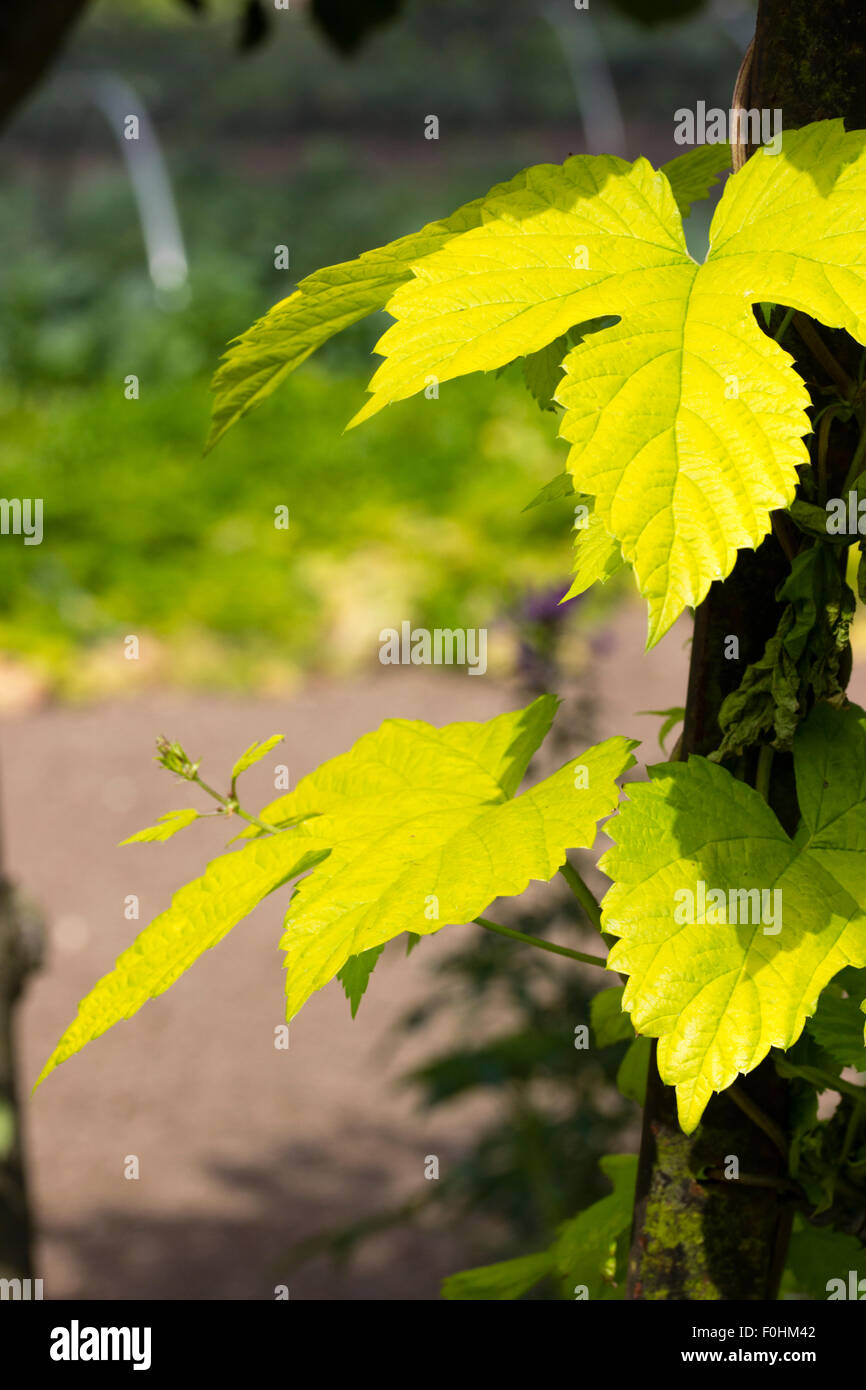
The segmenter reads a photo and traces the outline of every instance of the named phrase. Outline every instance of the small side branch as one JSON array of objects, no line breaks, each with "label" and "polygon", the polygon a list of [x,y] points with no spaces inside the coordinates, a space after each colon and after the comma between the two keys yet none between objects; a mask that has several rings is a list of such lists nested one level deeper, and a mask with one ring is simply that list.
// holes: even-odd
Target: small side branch
[{"label": "small side branch", "polygon": [[478,917],[473,920],[486,929],[513,940],[562,956],[607,970],[606,960],[602,957],[576,951],[528,934],[504,926],[482,917]]},{"label": "small side branch", "polygon": [[583,880],[570,863],[567,861],[561,866],[559,871],[574,895],[599,933],[603,935],[601,913],[601,909],[597,900]]},{"label": "small side branch", "polygon": [[728,1087],[726,1093],[745,1114],[768,1136],[787,1163],[788,1159],[788,1147],[786,1138],[781,1128],[755,1104],[749,1096],[735,1083]]}]

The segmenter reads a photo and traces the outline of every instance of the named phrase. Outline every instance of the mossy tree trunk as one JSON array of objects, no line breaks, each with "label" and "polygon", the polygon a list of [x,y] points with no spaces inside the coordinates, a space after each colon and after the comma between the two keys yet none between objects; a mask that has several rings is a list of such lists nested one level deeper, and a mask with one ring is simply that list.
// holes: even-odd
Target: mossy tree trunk
[{"label": "mossy tree trunk", "polygon": [[[768,1130],[787,1130],[787,1090],[769,1059],[730,1091],[713,1098],[696,1133],[686,1137],[678,1127],[673,1090],[661,1084],[653,1058],[644,1117],[628,1289],[630,1299],[755,1300],[775,1299],[790,1228],[790,1208],[785,1195],[786,1164],[779,1145],[749,1116],[756,1106],[769,1123]],[[866,5],[863,0],[760,0],[754,45],[741,73],[736,104],[747,108],[781,109],[784,128],[795,128],[818,119],[843,116],[848,129],[866,128]],[[730,579],[714,586],[696,614],[681,757],[711,752],[722,739],[717,718],[723,697],[738,685],[748,664],[760,657],[781,616],[774,595],[789,566],[777,537],[771,534],[756,552],[742,552]],[[789,833],[798,816],[790,755],[775,755],[770,801]],[[823,367],[789,336],[784,339],[805,379],[819,387],[828,382]],[[831,472],[843,479],[856,441],[853,422],[850,437],[840,430]],[[850,360],[853,346],[844,334],[818,330],[843,363]],[[725,660],[725,638],[732,634],[739,638],[740,660]],[[739,1158],[740,1180],[726,1180],[723,1173],[729,1155]],[[745,774],[754,781],[754,765]]]}]

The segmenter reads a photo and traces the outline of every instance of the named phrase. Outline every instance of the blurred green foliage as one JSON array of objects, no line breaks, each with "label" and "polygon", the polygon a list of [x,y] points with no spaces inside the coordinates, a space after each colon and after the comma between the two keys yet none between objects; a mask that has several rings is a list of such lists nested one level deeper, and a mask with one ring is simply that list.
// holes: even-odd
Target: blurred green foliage
[{"label": "blurred green foliage", "polygon": [[[239,57],[236,0],[214,0],[203,18],[169,0],[120,0],[93,8],[38,97],[19,114],[0,148],[0,233],[5,269],[0,278],[0,493],[45,499],[45,539],[42,546],[0,545],[0,646],[35,665],[49,688],[70,696],[129,686],[130,670],[117,656],[126,633],[144,635],[139,677],[232,688],[275,688],[301,670],[339,672],[375,658],[378,630],[407,618],[427,626],[497,625],[529,591],[568,586],[570,545],[568,500],[522,515],[521,508],[563,464],[553,417],[540,415],[513,374],[446,386],[439,400],[407,403],[360,431],[341,436],[376,362],[370,352],[386,316],[343,335],[202,461],[209,409],[208,380],[226,343],[316,267],[348,258],[440,216],[526,164],[581,148],[571,61],[553,24],[512,0],[481,8],[475,0],[408,6],[399,20],[371,35],[359,60],[347,64],[296,7],[275,16],[268,42]],[[92,73],[118,73],[141,94],[164,148],[190,261],[189,301],[182,307],[161,305],[148,278],[136,208],[115,138],[87,95]],[[644,101],[643,121],[663,123],[664,157],[671,153],[671,114],[636,75],[647,71],[645,31],[606,9],[602,27],[624,108]],[[719,67],[717,32],[694,25],[663,32],[665,69],[711,96]],[[289,533],[274,530],[272,509],[282,503],[292,511]],[[439,111],[443,137],[424,141],[424,116]],[[290,247],[290,270],[274,269],[277,245]],[[140,400],[124,400],[124,379],[138,376]]]},{"label": "blurred green foliage", "polygon": [[[144,677],[216,688],[276,690],[295,673],[342,672],[375,659],[379,629],[408,618],[420,626],[491,626],[491,670],[498,636],[515,631],[523,676],[555,686],[562,628],[581,629],[608,591],[580,601],[581,622],[559,623],[549,595],[567,587],[570,558],[570,499],[521,511],[564,463],[554,418],[537,410],[515,372],[446,384],[438,401],[410,400],[344,437],[341,428],[360,403],[384,316],[342,335],[202,459],[209,409],[208,380],[225,343],[318,266],[346,259],[444,214],[530,162],[558,161],[584,147],[574,87],[581,60],[580,16],[567,0],[529,8],[523,0],[407,0],[401,18],[370,35],[359,59],[346,64],[296,7],[273,18],[267,42],[238,57],[238,0],[211,0],[201,18],[171,0],[115,0],[94,7],[36,100],[20,113],[0,148],[0,472],[3,495],[45,498],[45,543],[0,545],[0,650],[28,659],[60,694],[82,696],[129,685],[121,638],[139,633]],[[386,1043],[446,1021],[458,1035],[406,1078],[423,1106],[444,1105],[481,1092],[497,1102],[490,1122],[425,1196],[455,1230],[470,1226],[478,1262],[545,1247],[559,1222],[608,1189],[597,1170],[598,1155],[634,1136],[636,1109],[612,1084],[628,1045],[577,1053],[573,1029],[589,1020],[591,985],[560,962],[482,934],[438,967],[441,984]],[[592,9],[635,148],[659,161],[672,157],[673,110],[699,99],[725,107],[740,51],[729,33],[711,19],[650,32],[594,0]],[[164,146],[190,260],[190,303],[171,311],[157,302],[147,275],[135,205],[114,139],[86,96],[88,73],[117,72],[141,94]],[[418,1215],[400,1209],[310,1243],[347,1256],[368,1233]],[[552,924],[529,910],[507,920],[541,936]],[[426,113],[440,115],[441,141],[422,139]],[[576,17],[570,49],[550,16]],[[275,245],[291,247],[291,271],[274,270]],[[138,375],[140,399],[124,399],[124,377]],[[288,533],[272,525],[277,505],[291,511]]]},{"label": "blurred green foliage", "polygon": [[[200,456],[208,394],[203,383],[143,385],[139,401],[125,400],[122,380],[86,390],[45,386],[2,399],[5,495],[44,498],[45,540],[39,547],[9,541],[0,548],[0,646],[35,661],[62,693],[85,695],[128,679],[120,659],[123,635],[141,635],[143,677],[222,688],[279,687],[295,668],[337,674],[377,658],[379,630],[407,619],[427,627],[488,625],[539,582],[566,587],[570,544],[567,501],[524,514],[520,510],[557,466],[557,451],[536,407],[516,382],[471,380],[437,401],[420,399],[386,415],[370,429],[341,436],[341,428],[363,389],[358,375],[311,366],[204,459]],[[289,506],[290,528],[274,527],[277,506]]]},{"label": "blurred green foliage", "polygon": [[[15,270],[0,281],[0,395],[3,495],[44,498],[46,538],[40,547],[0,545],[0,647],[35,664],[42,678],[58,693],[74,696],[128,686],[131,668],[119,659],[121,637],[131,632],[147,634],[137,677],[214,688],[279,688],[299,670],[340,673],[375,657],[379,629],[407,619],[430,627],[492,622],[529,585],[565,583],[570,563],[569,513],[563,505],[520,514],[540,484],[561,468],[564,448],[514,375],[494,383],[478,379],[390,415],[382,426],[341,436],[375,364],[370,349],[387,322],[384,315],[341,338],[203,461],[210,402],[208,379],[227,341],[317,265],[347,257],[475,194],[479,183],[474,169],[450,171],[446,187],[396,183],[387,170],[356,170],[332,136],[306,142],[289,183],[181,155],[171,165],[191,264],[189,304],[172,310],[160,306],[147,276],[133,199],[123,170],[108,161],[66,165],[60,181],[50,160],[27,169],[0,201],[0,236]],[[274,269],[274,246],[293,249],[289,272]],[[274,530],[274,507],[290,507],[290,532]],[[139,378],[139,400],[125,400],[124,381],[131,372]]]}]

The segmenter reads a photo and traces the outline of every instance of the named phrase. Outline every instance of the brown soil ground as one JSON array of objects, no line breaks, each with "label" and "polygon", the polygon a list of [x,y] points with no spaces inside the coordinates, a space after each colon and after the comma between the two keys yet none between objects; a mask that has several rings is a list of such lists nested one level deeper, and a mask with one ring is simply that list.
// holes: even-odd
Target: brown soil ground
[{"label": "brown soil ground", "polygon": [[[292,1025],[289,1051],[274,1050],[274,1028],[283,1018],[279,904],[269,901],[165,994],[64,1065],[25,1106],[32,1189],[39,1230],[37,1268],[48,1298],[271,1299],[277,1284],[288,1283],[293,1299],[423,1299],[436,1297],[442,1275],[465,1266],[470,1242],[424,1228],[377,1236],[343,1273],[321,1258],[289,1274],[287,1251],[295,1241],[424,1190],[424,1157],[435,1153],[444,1167],[488,1112],[477,1102],[422,1112],[394,1080],[439,1040],[428,1031],[420,1044],[395,1046],[389,1025],[430,987],[430,966],[466,928],[447,928],[406,959],[401,947],[388,948],[354,1022],[338,985],[317,993]],[[225,841],[219,824],[198,825],[170,843],[116,849],[117,841],[188,798],[151,760],[154,735],[164,733],[208,755],[203,771],[224,769],[253,739],[284,730],[292,782],[392,714],[436,722],[486,718],[520,702],[514,691],[484,679],[391,668],[356,683],[309,688],[286,701],[157,695],[82,709],[52,707],[6,719],[0,725],[7,859],[11,872],[47,915],[48,952],[18,1014],[22,1087],[26,1092],[81,997],[127,945],[137,925],[124,918],[124,899],[139,895],[142,925],[167,904],[174,888]],[[620,612],[590,678],[603,699],[594,736],[626,732],[644,739],[648,759],[657,759],[656,721],[632,711],[680,704],[685,685],[688,628],[683,624],[645,658],[643,612],[628,606]],[[272,796],[272,760],[246,775],[250,802]],[[128,1155],[139,1157],[140,1180],[123,1177]]]}]

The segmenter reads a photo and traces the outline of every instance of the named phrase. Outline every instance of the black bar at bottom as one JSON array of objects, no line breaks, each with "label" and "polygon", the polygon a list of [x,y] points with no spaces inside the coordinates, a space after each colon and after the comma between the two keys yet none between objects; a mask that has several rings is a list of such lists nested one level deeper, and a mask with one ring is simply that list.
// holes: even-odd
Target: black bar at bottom
[{"label": "black bar at bottom", "polygon": [[542,1378],[543,1366],[570,1360],[576,1373],[591,1355],[625,1375],[685,1368],[692,1378],[710,1365],[779,1371],[804,1367],[825,1377],[850,1365],[863,1343],[866,1315],[843,1302],[723,1303],[603,1302],[491,1304],[337,1303],[286,1300],[270,1302],[34,1302],[0,1301],[0,1336],[4,1365],[58,1380],[98,1378],[102,1374],[161,1379],[168,1372],[213,1373],[221,1382],[235,1375],[284,1373],[288,1376],[332,1375],[342,1352],[352,1372],[378,1374],[389,1366],[402,1379],[422,1373],[426,1383],[439,1366],[447,1377],[461,1370],[483,1370],[487,1378],[501,1366],[514,1378],[523,1360]]}]

